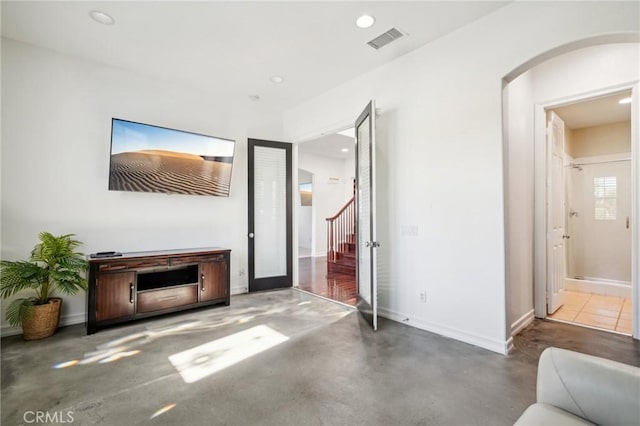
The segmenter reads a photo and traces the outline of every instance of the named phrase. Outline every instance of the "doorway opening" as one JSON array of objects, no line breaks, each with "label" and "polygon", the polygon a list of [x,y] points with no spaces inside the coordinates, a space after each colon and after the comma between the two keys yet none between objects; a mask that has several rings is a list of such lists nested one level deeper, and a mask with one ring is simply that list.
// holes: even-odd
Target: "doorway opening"
[{"label": "doorway opening", "polygon": [[632,176],[631,89],[546,108],[547,136],[547,183],[549,181],[547,211],[547,263],[549,267],[547,297],[547,318],[583,326],[632,335],[632,237],[630,220],[632,216]]},{"label": "doorway opening", "polygon": [[353,128],[298,143],[298,178],[299,188],[297,200],[298,218],[298,288],[354,307],[357,301],[356,277],[354,181],[355,177],[355,144]]},{"label": "doorway opening", "polygon": [[[506,334],[512,338],[537,318],[546,319],[551,315],[566,316],[561,321],[572,322],[581,314],[592,313],[600,296],[623,298],[624,294],[611,292],[618,287],[631,292],[630,304],[625,300],[615,301],[621,310],[608,314],[615,317],[615,325],[609,320],[598,328],[631,335],[637,339],[640,335],[639,230],[636,225],[640,220],[640,197],[639,172],[640,140],[638,114],[639,93],[637,40],[611,42],[606,37],[574,42],[535,58],[505,77],[503,95],[504,169],[506,292]],[[603,267],[609,260],[610,253],[603,248],[600,236],[606,230],[594,231],[593,226],[581,227],[579,221],[588,217],[592,225],[611,225],[613,219],[595,219],[607,215],[606,207],[613,205],[611,188],[613,175],[595,174],[597,167],[607,167],[607,164],[626,165],[631,201],[628,230],[625,213],[622,224],[630,249],[630,267],[624,268],[631,278],[614,278],[608,273],[580,270],[580,263]],[[613,132],[596,132],[609,126],[625,127],[627,136],[624,148],[611,151]],[[608,109],[592,114],[582,109],[599,100],[604,101],[613,96],[618,96]],[[567,120],[567,137],[574,140],[556,146],[548,135],[563,135]],[[574,303],[565,299],[577,290],[590,292]],[[567,109],[576,108],[578,118],[592,117],[591,122],[577,123]],[[575,151],[576,139],[588,138],[583,152]],[[627,117],[615,119],[607,118],[608,114],[626,109]],[[610,300],[605,299],[606,310],[613,311],[617,309]],[[616,191],[624,183],[616,176]],[[595,287],[586,278],[597,278]],[[622,200],[616,195],[616,211]],[[587,253],[587,249],[601,251]],[[622,104],[617,102],[629,96]],[[567,191],[567,184],[574,190]]]}]

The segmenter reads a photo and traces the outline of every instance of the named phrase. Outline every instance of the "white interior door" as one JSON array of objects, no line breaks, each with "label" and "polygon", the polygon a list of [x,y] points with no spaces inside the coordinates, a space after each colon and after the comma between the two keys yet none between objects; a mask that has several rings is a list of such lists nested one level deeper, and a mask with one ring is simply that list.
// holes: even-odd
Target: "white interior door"
[{"label": "white interior door", "polygon": [[565,194],[564,164],[564,123],[557,114],[551,111],[548,115],[547,136],[547,150],[548,154],[547,169],[547,293],[547,312],[551,314],[564,304],[564,296],[566,261],[566,240],[569,236],[565,233],[565,225],[566,221],[565,208],[566,201]]},{"label": "white interior door", "polygon": [[355,125],[356,147],[356,234],[357,248],[356,252],[357,260],[356,264],[357,274],[357,306],[362,315],[369,321],[375,331],[377,327],[377,292],[376,269],[376,249],[379,245],[376,240],[375,183],[375,103],[371,101],[357,119]]}]

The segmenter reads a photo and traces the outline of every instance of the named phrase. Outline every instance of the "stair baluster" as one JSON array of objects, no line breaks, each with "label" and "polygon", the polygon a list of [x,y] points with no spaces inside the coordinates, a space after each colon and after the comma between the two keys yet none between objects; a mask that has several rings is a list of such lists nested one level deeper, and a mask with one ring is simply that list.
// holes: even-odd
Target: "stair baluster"
[{"label": "stair baluster", "polygon": [[355,273],[355,228],[356,224],[355,213],[355,197],[353,197],[340,209],[336,215],[326,219],[327,223],[327,258],[328,272],[332,272]]}]

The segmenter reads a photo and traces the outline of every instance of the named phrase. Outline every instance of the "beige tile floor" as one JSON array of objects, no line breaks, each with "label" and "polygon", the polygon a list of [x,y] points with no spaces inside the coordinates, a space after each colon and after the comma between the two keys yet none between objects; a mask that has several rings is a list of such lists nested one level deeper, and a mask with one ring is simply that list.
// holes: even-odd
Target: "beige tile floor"
[{"label": "beige tile floor", "polygon": [[549,315],[548,318],[623,333],[628,334],[632,334],[631,314],[631,299],[619,297],[604,296],[595,294],[577,292],[573,291],[565,291],[565,302],[563,306],[556,311],[553,315]]}]

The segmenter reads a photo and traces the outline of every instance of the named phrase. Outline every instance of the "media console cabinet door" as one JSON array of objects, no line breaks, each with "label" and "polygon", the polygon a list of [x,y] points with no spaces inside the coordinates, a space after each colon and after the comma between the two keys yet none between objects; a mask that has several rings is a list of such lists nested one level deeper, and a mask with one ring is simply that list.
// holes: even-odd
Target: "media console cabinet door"
[{"label": "media console cabinet door", "polygon": [[98,274],[96,281],[96,320],[101,321],[132,316],[134,315],[134,292],[135,272],[120,272],[118,273]]},{"label": "media console cabinet door", "polygon": [[200,302],[224,298],[227,296],[227,283],[226,262],[222,261],[213,261],[209,262],[204,262],[200,263]]}]

